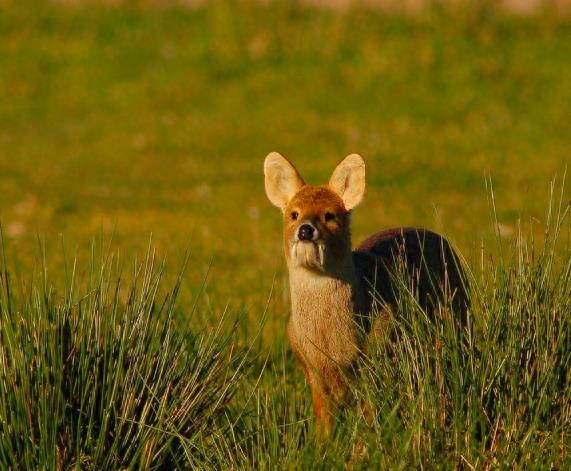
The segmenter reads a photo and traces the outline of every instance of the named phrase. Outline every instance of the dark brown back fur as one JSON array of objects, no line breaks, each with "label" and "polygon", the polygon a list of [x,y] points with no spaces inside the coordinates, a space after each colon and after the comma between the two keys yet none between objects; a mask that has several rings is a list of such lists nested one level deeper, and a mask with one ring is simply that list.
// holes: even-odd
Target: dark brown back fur
[{"label": "dark brown back fur", "polygon": [[[430,314],[438,303],[446,298],[451,300],[451,304],[456,314],[460,316],[462,323],[465,323],[466,312],[469,302],[465,285],[466,281],[459,259],[446,239],[435,233],[424,229],[410,228],[394,228],[377,233],[364,240],[352,253],[357,274],[361,279],[367,295],[368,306],[366,320],[370,318],[374,295],[387,304],[395,304],[398,290],[395,286],[395,277],[405,269],[409,284],[417,296],[421,306]],[[369,322],[365,321],[364,325],[368,330]]]}]

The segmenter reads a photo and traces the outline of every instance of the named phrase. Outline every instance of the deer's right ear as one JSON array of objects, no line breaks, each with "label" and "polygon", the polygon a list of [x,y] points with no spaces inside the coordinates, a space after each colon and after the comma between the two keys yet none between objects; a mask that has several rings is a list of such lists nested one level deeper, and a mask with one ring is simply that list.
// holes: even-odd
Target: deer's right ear
[{"label": "deer's right ear", "polygon": [[264,163],[265,185],[266,194],[270,202],[284,211],[289,201],[305,183],[295,168],[287,159],[277,152],[271,152],[266,158]]}]

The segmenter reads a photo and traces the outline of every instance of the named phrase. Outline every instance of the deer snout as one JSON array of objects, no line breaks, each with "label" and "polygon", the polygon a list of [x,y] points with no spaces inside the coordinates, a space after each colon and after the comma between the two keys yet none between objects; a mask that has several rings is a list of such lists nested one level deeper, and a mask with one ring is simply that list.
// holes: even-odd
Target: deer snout
[{"label": "deer snout", "polygon": [[307,222],[300,225],[297,232],[297,238],[301,241],[313,241],[317,239],[319,235],[318,231],[311,223],[307,223]]}]

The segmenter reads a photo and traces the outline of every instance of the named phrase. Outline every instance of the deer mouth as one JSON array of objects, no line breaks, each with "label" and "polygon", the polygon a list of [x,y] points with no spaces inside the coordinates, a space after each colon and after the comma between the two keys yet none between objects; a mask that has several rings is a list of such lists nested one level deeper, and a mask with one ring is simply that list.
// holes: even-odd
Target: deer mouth
[{"label": "deer mouth", "polygon": [[291,248],[291,259],[295,265],[318,270],[323,270],[324,266],[324,254],[325,250],[324,245],[321,241],[296,241]]}]

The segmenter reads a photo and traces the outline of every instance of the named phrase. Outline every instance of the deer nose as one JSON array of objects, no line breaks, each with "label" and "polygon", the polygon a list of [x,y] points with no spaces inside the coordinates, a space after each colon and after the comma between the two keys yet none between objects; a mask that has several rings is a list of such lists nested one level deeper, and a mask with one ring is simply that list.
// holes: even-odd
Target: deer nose
[{"label": "deer nose", "polygon": [[315,233],[316,235],[316,230],[311,224],[305,223],[299,227],[298,232],[298,236],[299,240],[305,241],[309,241],[313,240]]}]

